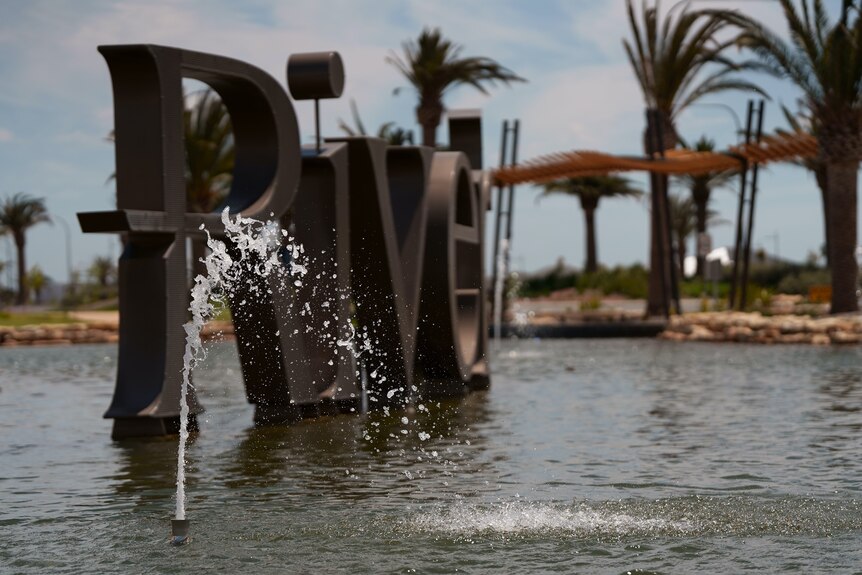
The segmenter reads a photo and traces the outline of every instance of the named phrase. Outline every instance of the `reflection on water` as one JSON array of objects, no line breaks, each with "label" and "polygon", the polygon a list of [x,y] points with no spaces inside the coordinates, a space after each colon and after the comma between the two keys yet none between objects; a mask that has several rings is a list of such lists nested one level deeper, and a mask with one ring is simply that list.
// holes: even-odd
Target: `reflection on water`
[{"label": "reflection on water", "polygon": [[[460,401],[422,403],[406,411],[376,412],[356,417],[324,417],[289,426],[250,428],[244,430],[238,446],[223,457],[225,467],[221,473],[230,489],[262,488],[281,483],[283,489],[295,495],[313,497],[325,494],[329,497],[360,500],[396,493],[409,497],[436,497],[435,480],[445,488],[454,473],[480,473],[488,467],[482,460],[487,440],[479,431],[488,418],[486,393],[478,393]],[[470,446],[469,458],[465,453],[463,446]]]},{"label": "reflection on water", "polygon": [[320,418],[289,427],[253,428],[232,343],[217,344],[195,378],[206,412],[189,451],[188,504],[194,544],[179,551],[166,546],[174,493],[176,440],[110,441],[110,423],[101,419],[113,388],[115,353],[111,346],[0,350],[0,573],[188,572],[206,564],[225,572],[495,572],[640,572],[851,571],[862,564],[862,488],[859,438],[862,431],[862,352],[859,348],[754,347],[630,340],[505,341],[495,360],[493,389],[455,402],[429,402],[406,411]]}]

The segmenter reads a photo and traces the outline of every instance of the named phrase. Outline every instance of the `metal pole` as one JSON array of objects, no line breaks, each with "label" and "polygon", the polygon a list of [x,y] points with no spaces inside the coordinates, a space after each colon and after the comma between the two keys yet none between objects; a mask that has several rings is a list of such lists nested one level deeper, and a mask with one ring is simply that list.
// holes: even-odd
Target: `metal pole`
[{"label": "metal pole", "polygon": [[[514,190],[515,186],[513,184],[509,186],[508,193],[508,204],[506,230],[506,237],[507,241],[511,241],[512,233],[513,207],[514,203]],[[512,167],[517,166],[517,158],[519,134],[519,120],[515,119],[513,129],[512,127],[513,136],[510,165]]]},{"label": "metal pole", "polygon": [[[492,302],[491,309],[493,318],[497,310],[494,309],[493,296],[495,292],[498,279],[498,268],[500,244],[500,237],[502,229],[502,206],[504,190],[504,186],[499,183],[495,211],[495,222],[493,247],[492,276],[491,289],[489,290],[492,295]],[[500,157],[499,168],[505,167],[506,156],[508,141],[508,120],[504,120],[502,127]]]},{"label": "metal pole", "polygon": [[[736,301],[736,293],[739,271],[738,266],[741,253],[745,196],[746,192],[748,167],[747,160],[743,160],[741,174],[739,198],[737,216],[736,237],[734,247],[733,268],[728,301],[728,309],[734,309]],[[749,100],[747,110],[747,114],[745,136],[745,144],[750,144],[752,123],[754,111],[754,104],[753,100]]]},{"label": "metal pole", "polygon": [[[503,267],[504,275],[503,282],[508,277],[510,266],[512,227],[514,204],[514,184],[510,184],[508,191],[508,200],[506,214],[506,248],[504,252],[504,263]],[[513,167],[517,164],[517,154],[519,134],[519,120],[515,119],[512,131],[512,142],[510,166]],[[504,288],[502,296],[502,311],[504,314],[508,306],[508,294]]]},{"label": "metal pole", "polygon": [[314,100],[315,114],[315,124],[316,146],[316,151],[320,154],[321,148],[320,123],[319,103],[319,99],[315,98]]},{"label": "metal pole", "polygon": [[67,286],[71,284],[72,270],[72,259],[71,236],[70,229],[65,219],[58,215],[54,214],[52,217],[59,221],[63,227],[66,243],[65,249],[66,247]]},{"label": "metal pole", "polygon": [[[751,241],[753,230],[753,224],[759,169],[759,164],[755,163],[752,171],[751,194],[749,205],[749,212],[747,226],[741,288],[740,309],[745,309],[747,302],[747,286],[748,282],[751,251]],[[756,143],[761,141],[764,113],[765,101],[761,98],[758,108],[758,115],[756,135]]]},{"label": "metal pole", "polygon": [[14,289],[14,284],[13,269],[12,252],[12,241],[9,235],[5,235],[6,255],[6,276],[7,286],[10,290]]}]

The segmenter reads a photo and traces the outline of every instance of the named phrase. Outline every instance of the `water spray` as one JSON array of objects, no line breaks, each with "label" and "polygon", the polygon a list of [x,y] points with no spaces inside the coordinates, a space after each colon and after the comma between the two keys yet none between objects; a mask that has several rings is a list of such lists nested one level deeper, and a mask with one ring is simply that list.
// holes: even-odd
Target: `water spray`
[{"label": "water spray", "polygon": [[[238,215],[232,220],[229,215],[229,211],[226,207],[222,214],[222,220],[227,238],[240,255],[238,261],[232,258],[224,242],[212,238],[201,224],[201,230],[207,233],[207,242],[210,252],[205,258],[206,275],[196,275],[191,293],[191,320],[182,326],[186,333],[186,344],[183,359],[183,378],[180,397],[180,423],[177,464],[176,513],[171,522],[171,544],[176,546],[190,543],[190,524],[185,512],[185,480],[186,446],[189,435],[188,423],[189,419],[188,393],[192,371],[196,364],[207,356],[200,336],[202,328],[215,311],[214,302],[224,302],[226,296],[223,292],[238,280],[244,268],[265,277],[273,273],[281,273],[290,278],[300,277],[307,273],[305,266],[298,262],[302,249],[294,245],[283,246],[281,239],[288,236],[287,232],[271,222],[263,222]],[[284,268],[280,254],[282,247],[291,249],[291,264],[289,269]],[[301,285],[298,279],[289,285]]]}]

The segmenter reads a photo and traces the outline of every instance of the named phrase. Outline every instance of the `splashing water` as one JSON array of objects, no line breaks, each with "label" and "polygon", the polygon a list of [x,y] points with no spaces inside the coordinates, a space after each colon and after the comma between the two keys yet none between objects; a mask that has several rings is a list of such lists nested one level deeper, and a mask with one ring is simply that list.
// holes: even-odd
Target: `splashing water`
[{"label": "splashing water", "polygon": [[638,511],[595,509],[581,505],[565,505],[542,503],[508,502],[489,506],[466,504],[457,505],[447,509],[436,509],[432,512],[419,514],[410,520],[409,525],[418,531],[444,533],[455,536],[492,535],[534,535],[542,533],[562,533],[578,537],[602,534],[614,536],[629,535],[653,535],[657,533],[684,535],[693,531],[697,526],[686,518],[676,520],[660,516],[650,516]]},{"label": "splashing water", "polygon": [[[227,239],[231,242],[236,258],[232,258],[225,243],[212,238],[202,223],[201,227],[207,234],[207,244],[211,251],[204,260],[207,273],[195,277],[191,295],[191,320],[183,326],[186,333],[186,343],[183,360],[180,415],[180,427],[177,469],[176,520],[185,520],[185,472],[189,409],[187,398],[191,373],[197,363],[206,357],[200,334],[205,323],[214,313],[216,304],[223,305],[230,290],[248,272],[264,278],[276,273],[281,277],[283,285],[302,286],[301,278],[307,273],[303,247],[294,243],[286,230],[282,230],[276,222],[264,222],[237,215],[232,221],[227,208],[221,213]],[[285,267],[281,255],[283,249],[290,254],[290,267]],[[287,245],[281,244],[286,237]]]},{"label": "splashing water", "polygon": [[[268,222],[237,216],[232,219],[227,208],[221,218],[227,243],[214,239],[202,224],[210,252],[203,261],[208,273],[195,277],[191,293],[191,320],[184,324],[186,343],[183,359],[176,494],[176,520],[186,520],[185,471],[189,413],[188,394],[195,365],[207,357],[200,332],[218,307],[224,306],[229,298],[244,281],[252,294],[259,289],[260,279],[275,278],[267,284],[273,289],[285,293],[302,287],[305,275],[318,279],[332,271],[310,270],[316,265],[326,269],[326,262],[318,262],[276,222]],[[339,338],[324,334],[320,339],[332,348],[334,358],[345,352],[362,364],[355,374],[363,382],[361,402],[363,412],[371,405],[385,403],[399,393],[406,400],[410,393],[419,391],[415,385],[409,390],[404,387],[391,387],[383,385],[392,378],[387,373],[386,353],[378,353],[369,326],[355,327],[349,317],[339,317],[335,301],[324,302],[319,313],[331,314],[331,320],[323,322],[324,327],[336,323],[344,328],[338,328]],[[294,311],[301,317],[313,314],[306,302]],[[377,391],[368,390],[368,380],[376,381]],[[338,293],[335,298],[345,299],[350,294]],[[389,406],[383,406],[384,415],[389,415]],[[306,334],[313,328],[306,325]],[[237,303],[241,307],[244,300]]]}]

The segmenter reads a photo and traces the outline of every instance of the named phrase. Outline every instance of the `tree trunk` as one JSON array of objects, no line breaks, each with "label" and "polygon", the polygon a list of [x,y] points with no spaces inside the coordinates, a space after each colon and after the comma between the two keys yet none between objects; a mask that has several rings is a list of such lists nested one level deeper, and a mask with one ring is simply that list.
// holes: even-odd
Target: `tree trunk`
[{"label": "tree trunk", "polygon": [[593,273],[597,271],[597,253],[596,242],[595,219],[595,211],[596,207],[587,205],[583,209],[585,220],[586,244],[586,259],[584,269],[586,273]]},{"label": "tree trunk", "polygon": [[13,235],[17,253],[18,283],[18,292],[16,298],[16,305],[22,306],[27,304],[28,298],[25,253],[25,232],[16,230]]},{"label": "tree trunk", "polygon": [[858,267],[855,251],[857,244],[857,184],[859,161],[831,162],[827,166],[827,178],[829,206],[828,213],[830,233],[830,259],[832,282],[831,310],[833,314],[857,311]]},{"label": "tree trunk", "polygon": [[685,268],[684,268],[687,249],[685,243],[685,238],[677,238],[677,250],[679,273],[678,278],[685,278]]},{"label": "tree trunk", "polygon": [[830,242],[831,233],[829,217],[829,206],[828,183],[828,179],[826,174],[826,170],[821,168],[814,171],[816,181],[821,193],[822,204],[823,208],[825,249],[824,251],[826,262],[826,267],[830,269],[831,255],[831,240]]},{"label": "tree trunk", "polygon": [[662,264],[661,249],[660,223],[657,190],[655,183],[655,177],[650,177],[650,186],[651,207],[650,212],[650,257],[648,283],[647,316],[664,316],[668,312],[665,305],[664,272]]},{"label": "tree trunk", "polygon": [[436,131],[442,117],[443,107],[439,101],[435,102],[433,101],[429,102],[423,97],[416,109],[417,120],[422,129],[423,146],[436,147]]},{"label": "tree trunk", "polygon": [[[663,316],[669,314],[670,303],[666,295],[668,290],[667,282],[669,281],[667,272],[672,254],[665,254],[662,246],[664,234],[661,228],[664,219],[661,214],[664,206],[661,198],[657,197],[662,187],[657,177],[650,177],[650,194],[652,199],[650,217],[650,257],[648,283],[647,316]],[[662,144],[665,149],[673,149],[677,143],[676,133],[668,114],[659,113],[662,127]],[[653,138],[649,120],[644,135],[644,148],[647,155],[651,155],[655,146],[652,142],[658,138]]]},{"label": "tree trunk", "polygon": [[710,197],[710,189],[705,185],[700,185],[700,182],[696,182],[695,186],[692,190],[692,198],[696,207],[696,243],[698,251],[696,254],[697,260],[696,275],[703,280],[705,273],[706,257],[699,252],[700,243],[700,234],[706,233],[707,225],[707,208]]}]

